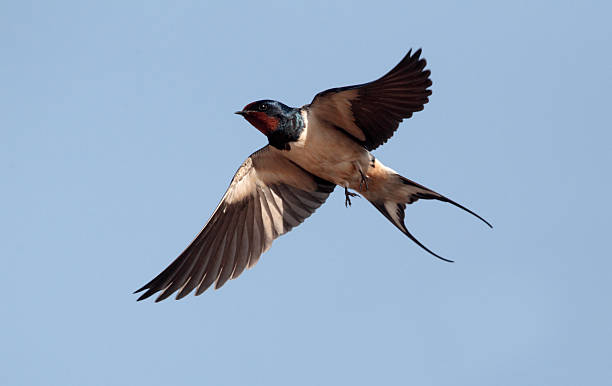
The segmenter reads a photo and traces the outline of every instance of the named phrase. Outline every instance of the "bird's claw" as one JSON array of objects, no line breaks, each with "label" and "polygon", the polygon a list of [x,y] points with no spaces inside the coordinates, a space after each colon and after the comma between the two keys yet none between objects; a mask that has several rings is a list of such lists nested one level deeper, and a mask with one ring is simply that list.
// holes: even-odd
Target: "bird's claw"
[{"label": "bird's claw", "polygon": [[347,207],[351,206],[351,202],[350,197],[359,197],[359,195],[355,193],[349,192],[347,188],[345,186],[345,207]]}]

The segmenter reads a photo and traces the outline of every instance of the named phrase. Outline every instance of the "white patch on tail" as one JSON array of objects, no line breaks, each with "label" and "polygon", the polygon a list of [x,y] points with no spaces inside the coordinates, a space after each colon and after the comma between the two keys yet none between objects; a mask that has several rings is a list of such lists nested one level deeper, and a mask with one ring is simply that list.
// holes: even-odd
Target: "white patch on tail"
[{"label": "white patch on tail", "polygon": [[402,228],[404,227],[403,221],[401,219],[399,215],[398,207],[398,203],[391,201],[385,201],[384,206],[389,215],[397,227]]}]

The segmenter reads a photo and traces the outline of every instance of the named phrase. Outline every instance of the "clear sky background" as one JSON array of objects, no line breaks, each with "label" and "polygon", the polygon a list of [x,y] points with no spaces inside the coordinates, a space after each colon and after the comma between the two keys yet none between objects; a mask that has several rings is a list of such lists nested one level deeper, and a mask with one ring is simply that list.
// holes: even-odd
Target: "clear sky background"
[{"label": "clear sky background", "polygon": [[[0,290],[3,296],[0,324],[0,385],[384,385],[610,385],[612,378],[612,255],[610,251],[612,142],[610,116],[612,77],[612,7],[606,2],[527,1],[487,2],[255,2],[248,4],[221,2],[53,2],[7,1],[0,4],[0,236]],[[393,67],[410,48],[421,48],[432,72],[433,94],[425,110],[402,124],[395,136],[374,154],[387,165],[471,208],[493,223],[493,230],[455,207],[437,202],[420,202],[407,208],[407,227],[430,248],[457,263],[442,263],[413,244],[362,198],[346,210],[341,189],[303,225],[277,240],[256,267],[217,290],[175,301],[137,303],[132,292],[163,270],[194,237],[218,203],[236,169],[250,153],[267,143],[261,134],[233,112],[256,99],[273,98],[295,107],[305,104],[320,90],[373,80]]]}]

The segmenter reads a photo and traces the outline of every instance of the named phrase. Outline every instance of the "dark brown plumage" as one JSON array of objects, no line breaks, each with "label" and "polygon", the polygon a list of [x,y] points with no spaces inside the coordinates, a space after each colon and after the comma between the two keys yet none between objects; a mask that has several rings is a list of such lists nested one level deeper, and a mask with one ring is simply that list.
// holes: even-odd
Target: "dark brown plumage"
[{"label": "dark brown plumage", "polygon": [[432,91],[428,89],[432,84],[429,70],[425,70],[426,60],[420,58],[421,48],[413,54],[411,50],[392,70],[378,80],[359,85],[329,89],[316,95],[310,105],[314,108],[322,104],[327,104],[339,110],[345,108],[347,100],[350,104],[350,110],[357,130],[352,129],[353,126],[347,125],[339,118],[343,115],[330,115],[330,120],[333,125],[346,131],[368,150],[372,150],[385,143],[394,133],[403,119],[410,118],[414,112],[422,111]]}]

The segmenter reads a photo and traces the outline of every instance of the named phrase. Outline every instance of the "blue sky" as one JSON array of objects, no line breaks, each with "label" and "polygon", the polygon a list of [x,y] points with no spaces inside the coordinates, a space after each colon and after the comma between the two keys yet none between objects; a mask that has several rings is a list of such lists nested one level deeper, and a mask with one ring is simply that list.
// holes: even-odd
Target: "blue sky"
[{"label": "blue sky", "polygon": [[[0,289],[4,295],[0,325],[0,385],[128,385],[133,384],[280,385],[347,384],[482,385],[605,385],[612,379],[611,263],[609,248],[612,149],[609,118],[612,63],[611,7],[603,2],[317,2],[214,3],[198,2],[22,2],[0,4],[0,173],[2,177],[0,231]],[[493,231],[455,207],[436,202],[420,202],[407,208],[407,227],[427,245],[457,263],[445,264],[420,250],[361,198],[346,210],[340,188],[305,224],[279,239],[254,268],[217,290],[175,301],[137,303],[131,292],[156,275],[191,241],[217,204],[235,170],[250,153],[266,143],[265,137],[232,112],[254,100],[272,97],[294,107],[306,104],[320,90],[372,80],[393,67],[410,48],[421,48],[432,72],[433,94],[426,109],[403,123],[394,137],[374,153],[385,165],[470,207],[495,225]]]}]

